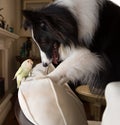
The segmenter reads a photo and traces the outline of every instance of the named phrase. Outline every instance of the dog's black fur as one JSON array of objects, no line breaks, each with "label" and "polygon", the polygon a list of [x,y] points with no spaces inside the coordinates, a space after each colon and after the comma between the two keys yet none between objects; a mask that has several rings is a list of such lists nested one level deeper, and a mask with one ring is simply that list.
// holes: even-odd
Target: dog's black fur
[{"label": "dog's black fur", "polygon": [[[92,88],[96,87],[94,88],[104,89],[106,85],[110,82],[115,81],[119,81],[120,79],[120,7],[109,1],[105,0],[105,1],[102,6],[100,4],[98,8],[99,10],[99,22],[96,29],[91,41],[93,41],[89,44],[88,45],[85,39],[79,39],[78,32],[78,23],[81,25],[79,21],[69,10],[67,7],[60,6],[55,4],[52,4],[40,10],[30,11],[32,10],[24,10],[23,13],[27,20],[25,22],[24,26],[26,29],[30,26],[33,30],[35,40],[40,47],[41,49],[46,55],[48,59],[52,59],[53,53],[54,44],[57,44],[58,49],[62,43],[63,47],[69,46],[71,48],[73,45],[76,49],[80,48],[84,48],[88,49],[92,53],[97,54],[102,63],[102,68],[92,74],[91,77],[93,77],[89,84]],[[83,82],[81,78],[76,80],[81,80],[81,84]],[[71,63],[74,63],[73,59]],[[86,59],[86,61],[90,61],[88,60]]]},{"label": "dog's black fur", "polygon": [[104,59],[106,63],[106,72],[107,78],[105,78],[107,82],[107,83],[113,81],[119,81],[120,79],[120,53],[120,33],[120,7],[119,7],[111,2],[109,0],[103,7],[100,11],[99,21],[100,21],[98,28],[93,38],[92,45],[91,43],[90,50],[93,52],[97,53],[97,54],[102,56]]}]

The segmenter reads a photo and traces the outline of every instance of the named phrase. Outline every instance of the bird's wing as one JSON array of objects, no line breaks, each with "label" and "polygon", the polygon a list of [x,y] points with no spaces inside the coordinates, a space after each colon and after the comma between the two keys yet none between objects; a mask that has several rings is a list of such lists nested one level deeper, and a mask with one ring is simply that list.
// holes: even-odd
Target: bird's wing
[{"label": "bird's wing", "polygon": [[14,77],[14,79],[20,74],[23,72],[23,68],[21,66],[16,73]]},{"label": "bird's wing", "polygon": [[21,75],[18,75],[16,79],[17,79],[17,87],[18,89],[20,85],[23,78]]}]

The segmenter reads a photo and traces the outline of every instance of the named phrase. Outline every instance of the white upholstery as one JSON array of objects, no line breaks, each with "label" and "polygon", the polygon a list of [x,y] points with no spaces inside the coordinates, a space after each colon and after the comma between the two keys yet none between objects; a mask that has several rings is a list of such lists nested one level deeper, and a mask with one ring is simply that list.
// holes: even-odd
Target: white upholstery
[{"label": "white upholstery", "polygon": [[[106,88],[105,90],[106,106],[104,113],[103,113],[101,125],[120,125],[120,82],[111,82],[113,83],[109,83]],[[93,121],[91,122],[90,120],[89,125],[99,125],[101,124]]]},{"label": "white upholstery", "polygon": [[109,83],[106,88],[105,93],[105,94],[107,105],[103,115],[102,121],[102,125],[120,125],[120,82],[111,82],[113,83]]},{"label": "white upholstery", "polygon": [[[74,94],[69,87],[65,84],[65,86],[60,86],[57,84],[51,83],[53,82],[49,79],[47,78],[41,79],[37,77],[43,76],[48,73],[55,69],[52,65],[47,69],[45,68],[40,64],[39,64],[33,69],[31,77],[29,77],[24,81],[22,83],[19,90],[18,95],[19,102],[22,110],[25,115],[33,124],[38,125],[87,125],[87,121],[83,106],[81,102]],[[106,108],[103,115],[102,122],[102,123],[95,121],[88,121],[88,125],[120,125],[120,82],[114,82],[108,84],[105,91],[105,96],[107,104]]]},{"label": "white upholstery", "polygon": [[[52,81],[48,78],[40,79],[36,78],[42,76],[47,73],[47,69],[43,68],[42,65],[39,64],[34,68],[32,72],[32,76],[27,78],[25,81],[23,81],[19,89],[18,96],[20,105],[23,112],[28,119],[35,125],[87,125],[87,121],[83,106],[83,105],[81,102],[72,91],[66,84],[63,86],[57,84],[52,83]],[[49,67],[48,70],[50,70],[54,67]]]}]

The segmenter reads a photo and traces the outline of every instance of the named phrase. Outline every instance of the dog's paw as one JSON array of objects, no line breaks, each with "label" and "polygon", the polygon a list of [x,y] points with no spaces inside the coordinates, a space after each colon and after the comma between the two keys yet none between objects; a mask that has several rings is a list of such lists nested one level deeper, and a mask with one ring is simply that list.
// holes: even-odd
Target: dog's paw
[{"label": "dog's paw", "polygon": [[57,84],[62,85],[66,83],[67,81],[68,80],[64,77],[60,77],[59,75],[57,76],[58,75],[51,76],[53,75],[47,75],[46,77],[50,79],[51,79],[52,82]]}]

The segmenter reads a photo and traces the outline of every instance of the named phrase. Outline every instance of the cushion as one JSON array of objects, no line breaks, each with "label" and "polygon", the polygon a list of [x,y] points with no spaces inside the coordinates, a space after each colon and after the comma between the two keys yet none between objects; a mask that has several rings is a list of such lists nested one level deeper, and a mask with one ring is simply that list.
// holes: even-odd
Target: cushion
[{"label": "cushion", "polygon": [[37,66],[33,68],[32,72],[30,77],[29,77],[24,81],[22,81],[21,85],[18,92],[18,98],[20,106],[23,112],[27,119],[29,119],[33,124],[38,125],[87,125],[87,120],[83,106],[83,105],[76,95],[73,92],[66,83],[62,86],[63,85],[58,85],[57,83],[53,83],[49,78],[40,78],[42,77],[53,70],[55,70],[54,69],[53,65],[51,65],[47,68],[42,67],[42,64],[38,64]]},{"label": "cushion", "polygon": [[102,121],[102,125],[120,125],[120,82],[112,82],[108,84],[105,90],[105,96],[107,105],[106,106],[105,110],[103,114]]}]

